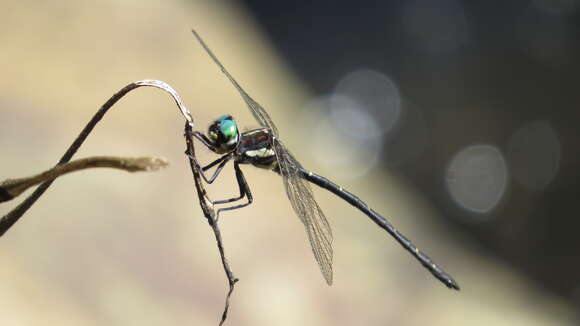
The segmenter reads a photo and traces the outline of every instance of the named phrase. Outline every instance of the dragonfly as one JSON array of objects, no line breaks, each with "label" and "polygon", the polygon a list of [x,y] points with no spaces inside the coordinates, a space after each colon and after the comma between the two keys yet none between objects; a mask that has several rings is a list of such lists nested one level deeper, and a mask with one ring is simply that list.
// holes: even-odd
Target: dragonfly
[{"label": "dragonfly", "polygon": [[[193,131],[193,136],[213,152],[221,156],[216,160],[201,168],[204,181],[210,184],[214,182],[226,164],[233,160],[233,166],[239,189],[239,196],[227,199],[214,201],[213,204],[232,204],[231,206],[218,208],[217,217],[222,212],[240,209],[249,205],[254,201],[250,188],[239,165],[252,165],[256,167],[273,171],[282,177],[285,190],[292,207],[304,226],[315,258],[328,285],[333,283],[333,254],[332,243],[333,239],[331,227],[322,210],[316,201],[309,182],[329,191],[358,209],[389,234],[436,278],[450,289],[460,290],[458,283],[429,257],[421,251],[382,216],[355,195],[324,177],[304,168],[288,149],[280,139],[278,129],[265,109],[246,92],[228,71],[196,31],[192,30],[194,36],[221,71],[238,91],[252,114],[259,124],[260,128],[244,132],[240,131],[232,115],[223,115],[211,123],[206,135],[198,131]],[[204,172],[218,165],[211,176],[207,176]]]}]

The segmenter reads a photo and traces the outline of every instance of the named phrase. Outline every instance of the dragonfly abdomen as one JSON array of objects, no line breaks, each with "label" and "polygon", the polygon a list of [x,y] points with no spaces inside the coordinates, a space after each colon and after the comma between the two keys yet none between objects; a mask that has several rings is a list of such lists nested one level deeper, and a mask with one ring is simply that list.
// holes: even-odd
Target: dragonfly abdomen
[{"label": "dragonfly abdomen", "polygon": [[355,195],[346,190],[324,177],[310,171],[300,168],[300,176],[306,180],[328,190],[346,201],[358,209],[370,218],[379,226],[385,230],[395,238],[400,245],[414,256],[426,269],[430,271],[432,275],[443,283],[448,287],[452,289],[459,290],[459,286],[454,279],[431,260],[427,255],[422,252],[408,239],[403,235],[383,217],[368,207],[368,205]]}]

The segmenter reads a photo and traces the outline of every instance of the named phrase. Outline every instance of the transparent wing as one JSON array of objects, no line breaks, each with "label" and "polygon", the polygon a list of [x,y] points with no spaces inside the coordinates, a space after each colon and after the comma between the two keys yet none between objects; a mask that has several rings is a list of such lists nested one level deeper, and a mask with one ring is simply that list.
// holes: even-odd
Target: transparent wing
[{"label": "transparent wing", "polygon": [[193,34],[208,54],[216,64],[220,68],[222,72],[230,81],[239,92],[255,118],[261,126],[266,127],[272,130],[274,136],[278,137],[278,130],[274,123],[266,111],[255,101],[247,94],[233,77],[225,68],[217,58],[211,50],[205,43],[202,38],[198,35],[196,31],[192,29]]},{"label": "transparent wing", "polygon": [[300,164],[284,146],[279,140],[275,140],[275,150],[278,156],[278,160],[280,172],[283,178],[285,189],[288,197],[294,210],[304,225],[313,253],[323,275],[328,285],[332,284],[333,273],[332,269],[333,255],[332,243],[333,237],[331,227],[326,218],[323,212],[315,200],[310,186],[308,182],[299,176]]},{"label": "transparent wing", "polygon": [[332,241],[333,237],[331,228],[324,214],[316,202],[311,189],[309,183],[300,177],[299,172],[301,165],[292,155],[278,139],[278,129],[266,111],[246,93],[234,78],[225,68],[194,29],[193,34],[208,54],[241,95],[253,115],[260,125],[270,129],[274,136],[274,148],[278,163],[280,173],[282,177],[287,195],[293,208],[303,223],[316,260],[327,283],[332,285],[332,264],[333,256]]}]

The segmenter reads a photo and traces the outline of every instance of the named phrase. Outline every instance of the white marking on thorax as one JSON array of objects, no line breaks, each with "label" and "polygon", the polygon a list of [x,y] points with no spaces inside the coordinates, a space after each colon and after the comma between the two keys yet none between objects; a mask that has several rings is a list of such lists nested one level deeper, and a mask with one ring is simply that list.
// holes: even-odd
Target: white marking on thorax
[{"label": "white marking on thorax", "polygon": [[274,155],[276,155],[275,154],[272,148],[260,148],[262,149],[253,150],[249,150],[244,152],[245,155],[249,157],[270,157]]}]

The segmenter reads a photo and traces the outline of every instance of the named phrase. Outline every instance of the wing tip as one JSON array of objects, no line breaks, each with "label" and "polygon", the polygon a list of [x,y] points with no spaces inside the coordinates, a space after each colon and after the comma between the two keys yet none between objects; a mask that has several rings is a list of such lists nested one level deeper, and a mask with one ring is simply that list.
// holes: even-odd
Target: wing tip
[{"label": "wing tip", "polygon": [[328,286],[332,286],[333,282],[333,277],[332,272],[329,274],[325,274],[323,275]]}]

